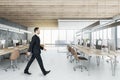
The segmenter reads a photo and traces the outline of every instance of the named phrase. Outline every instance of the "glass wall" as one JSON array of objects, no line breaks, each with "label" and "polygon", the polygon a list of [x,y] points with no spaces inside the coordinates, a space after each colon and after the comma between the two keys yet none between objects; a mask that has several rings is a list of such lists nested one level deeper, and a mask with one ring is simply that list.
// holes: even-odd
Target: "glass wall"
[{"label": "glass wall", "polygon": [[96,45],[94,44],[96,44],[96,40],[101,39],[102,41],[102,45],[106,46],[107,48],[108,44],[108,40],[111,40],[111,34],[112,36],[111,31],[112,28],[108,28],[106,29],[105,29],[97,31],[92,32],[92,44]]},{"label": "glass wall", "polygon": [[108,37],[107,33],[108,35],[108,30],[106,29],[103,30],[103,34],[102,45],[103,45],[107,47],[107,42]]},{"label": "glass wall", "polygon": [[117,49],[119,49],[120,51],[120,26],[118,26],[117,29]]}]

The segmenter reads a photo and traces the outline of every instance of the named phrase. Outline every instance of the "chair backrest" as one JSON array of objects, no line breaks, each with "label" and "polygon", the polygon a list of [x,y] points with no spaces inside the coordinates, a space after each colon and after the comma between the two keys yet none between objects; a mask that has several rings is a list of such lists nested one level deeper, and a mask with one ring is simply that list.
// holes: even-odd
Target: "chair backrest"
[{"label": "chair backrest", "polygon": [[67,47],[67,48],[69,52],[71,52],[71,48],[68,44]]},{"label": "chair backrest", "polygon": [[15,60],[19,57],[20,53],[19,54],[19,49],[15,48],[12,52],[10,56],[10,60]]},{"label": "chair backrest", "polygon": [[72,47],[71,50],[71,54],[74,55],[74,51]]},{"label": "chair backrest", "polygon": [[75,48],[71,48],[71,53],[77,61],[78,60],[79,60],[77,53],[74,49]]}]

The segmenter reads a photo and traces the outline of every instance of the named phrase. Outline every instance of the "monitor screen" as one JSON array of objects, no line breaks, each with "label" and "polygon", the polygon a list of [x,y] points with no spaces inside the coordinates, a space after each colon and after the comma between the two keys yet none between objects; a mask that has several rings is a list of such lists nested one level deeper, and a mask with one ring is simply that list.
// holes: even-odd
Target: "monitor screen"
[{"label": "monitor screen", "polygon": [[14,46],[13,41],[14,40],[8,40],[8,47],[13,47]]},{"label": "monitor screen", "polygon": [[90,44],[87,44],[87,47],[90,47]]},{"label": "monitor screen", "polygon": [[96,49],[100,49],[101,51],[102,45],[102,41],[100,40],[96,40]]}]

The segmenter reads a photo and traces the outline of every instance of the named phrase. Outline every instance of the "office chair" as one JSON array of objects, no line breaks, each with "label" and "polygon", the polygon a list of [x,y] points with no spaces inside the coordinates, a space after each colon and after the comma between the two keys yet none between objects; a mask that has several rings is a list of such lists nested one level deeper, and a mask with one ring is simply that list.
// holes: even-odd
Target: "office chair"
[{"label": "office chair", "polygon": [[[67,59],[71,58],[70,59],[69,61],[72,62],[70,63],[74,62],[74,59],[72,54],[71,53],[71,48],[73,48],[69,45],[67,45],[67,51],[68,49],[67,55]],[[81,52],[76,50],[78,56],[81,55]]]},{"label": "office chair", "polygon": [[27,49],[20,51],[20,59],[23,64],[25,61],[29,61],[30,56],[27,55]]},{"label": "office chair", "polygon": [[71,57],[70,51],[71,53],[71,48],[68,44],[67,46],[67,50],[68,50],[67,54],[67,58],[69,58],[70,55]]},{"label": "office chair", "polygon": [[71,46],[69,45],[67,45],[68,52],[67,53],[67,59],[71,58],[70,59],[71,64],[73,61],[71,51]]},{"label": "office chair", "polygon": [[71,48],[71,54],[75,57],[73,58],[77,61],[76,62],[77,65],[73,67],[73,69],[75,72],[77,68],[80,68],[82,73],[83,69],[86,69],[88,71],[87,67],[83,65],[82,61],[83,62],[84,61],[88,61],[88,59],[82,56],[78,56],[76,50],[75,52],[74,48]]},{"label": "office chair", "polygon": [[27,55],[27,50],[29,49],[25,49],[21,51],[20,52],[20,59],[23,64],[25,61],[29,61],[30,58],[31,57]]},{"label": "office chair", "polygon": [[5,69],[3,70],[8,71],[8,69],[11,69],[9,68],[13,69],[14,72],[15,70],[16,69],[21,69],[17,67],[17,58],[18,60],[20,53],[19,55],[19,51],[16,47],[16,49],[14,49],[10,56],[10,66],[9,66]]}]

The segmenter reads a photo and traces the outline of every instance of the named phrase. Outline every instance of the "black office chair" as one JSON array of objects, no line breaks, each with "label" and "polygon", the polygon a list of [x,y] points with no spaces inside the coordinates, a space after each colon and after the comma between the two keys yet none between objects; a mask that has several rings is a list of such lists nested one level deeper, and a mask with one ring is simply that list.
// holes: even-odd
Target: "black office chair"
[{"label": "black office chair", "polygon": [[87,47],[90,47],[90,44],[88,42]]}]

